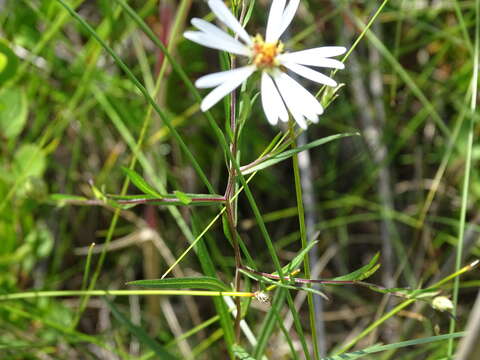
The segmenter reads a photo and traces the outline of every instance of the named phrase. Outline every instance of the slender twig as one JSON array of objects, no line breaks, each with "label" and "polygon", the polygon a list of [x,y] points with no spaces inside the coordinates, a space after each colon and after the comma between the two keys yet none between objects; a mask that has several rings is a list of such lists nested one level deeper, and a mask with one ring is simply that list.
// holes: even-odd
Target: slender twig
[{"label": "slender twig", "polygon": [[[459,221],[455,268],[457,271],[460,267],[463,254],[465,228],[467,213],[467,208],[469,197],[470,180],[472,164],[472,158],[474,135],[474,115],[477,105],[478,83],[479,72],[478,74],[480,46],[480,0],[476,0],[475,5],[475,41],[474,46],[471,89],[472,89],[470,107],[471,112],[468,127],[468,134],[466,148],[465,168],[462,189],[462,197]],[[455,278],[453,290],[453,296],[452,300],[454,305],[453,315],[456,315],[457,309],[459,290],[459,279]],[[447,354],[449,358],[453,355],[453,339],[449,339],[448,344]],[[456,324],[455,320],[451,320],[449,331],[451,335],[455,330]]]},{"label": "slender twig", "polygon": [[[230,101],[230,128],[232,136],[230,148],[232,159],[228,167],[228,179],[224,197],[226,201],[225,204],[227,221],[234,251],[235,265],[235,276],[234,283],[235,291],[240,291],[241,283],[240,271],[239,270],[241,266],[241,252],[237,235],[236,202],[237,200],[233,198],[235,193],[236,183],[236,168],[234,162],[237,158],[238,142],[238,129],[236,115],[236,103],[237,99],[236,92],[235,90],[231,92]],[[242,314],[241,307],[241,299],[237,297],[235,300],[235,304],[237,309],[234,326],[235,330],[235,335],[237,342],[240,340],[240,326]],[[234,69],[236,66],[235,55],[230,55],[230,69]],[[242,8],[240,20],[241,23],[245,13],[244,9],[245,5],[242,1]]]},{"label": "slender twig", "polygon": [[[180,199],[171,197],[173,198],[150,198],[130,199],[114,200],[120,204],[142,204],[155,202],[160,204],[165,203],[179,203],[183,202]],[[190,198],[191,203],[214,202],[219,202],[221,203],[226,201],[225,197],[221,196],[216,197],[212,197],[206,196],[207,197]]]},{"label": "slender twig", "polygon": [[174,289],[176,290],[77,290],[55,291],[31,291],[27,292],[6,294],[0,295],[0,301],[15,300],[21,299],[54,297],[97,296],[145,296],[150,295],[155,296],[183,296],[187,295],[192,296],[208,296],[213,297],[220,296],[243,297],[254,297],[258,294],[252,292],[218,291],[194,290],[180,290]]},{"label": "slender twig", "polygon": [[[305,215],[303,202],[302,183],[301,185],[298,154],[294,154],[292,158],[293,168],[294,171],[295,187],[299,225],[302,250],[307,247],[307,233],[305,221]],[[313,357],[317,360],[320,358],[320,354],[319,345],[317,341],[317,331],[314,306],[312,293],[307,293],[307,300],[309,311],[309,318],[313,341]],[[292,143],[292,149],[296,149],[297,145],[295,140],[294,123],[292,119],[289,124]],[[309,256],[304,256],[304,271],[306,276],[310,278],[310,267]],[[306,286],[310,287],[311,283]]]},{"label": "slender twig", "polygon": [[[315,228],[319,218],[317,211],[316,204],[314,184],[312,169],[312,164],[309,149],[298,154],[298,164],[300,175],[300,182],[302,193],[302,197],[304,205],[305,218],[306,236],[308,243],[314,241],[319,235]],[[318,296],[313,297],[313,308],[316,331],[315,344],[317,344],[318,354],[322,357],[326,356],[326,337],[323,310],[323,299]],[[310,251],[308,256],[312,269],[316,268],[319,261],[319,256],[318,251]],[[308,142],[308,137],[306,132],[302,132],[298,138],[297,146],[305,146]]]},{"label": "slender twig", "polygon": [[[176,204],[182,204],[181,200],[175,197],[170,197],[166,198],[145,198],[123,199],[110,199],[120,205],[138,205],[154,203],[160,205],[165,204],[163,205]],[[90,199],[84,200],[78,199],[63,199],[58,202],[64,204],[74,205],[81,206],[107,206],[111,205],[107,201],[96,199]],[[191,203],[223,203],[227,200],[222,196],[206,196],[204,197],[200,197],[190,198]]]},{"label": "slender twig", "polygon": [[[232,198],[235,192],[235,178],[236,170],[233,164],[231,163],[228,169],[228,179],[224,197],[225,197],[226,201],[225,205],[226,209],[226,216],[233,247],[234,248],[235,266],[235,278],[234,282],[236,291],[239,291],[240,287],[240,277],[239,268],[241,265],[241,258],[240,249],[237,237],[235,207],[235,202]],[[231,95],[230,108],[230,123],[231,131],[233,135],[232,142],[230,146],[232,155],[235,159],[237,155],[237,137],[236,114],[236,93],[234,90]],[[241,302],[239,298],[235,298],[235,302],[237,309],[235,320],[235,334],[238,342],[240,335],[241,307]],[[231,69],[235,68],[235,62],[232,56],[231,63]]]}]

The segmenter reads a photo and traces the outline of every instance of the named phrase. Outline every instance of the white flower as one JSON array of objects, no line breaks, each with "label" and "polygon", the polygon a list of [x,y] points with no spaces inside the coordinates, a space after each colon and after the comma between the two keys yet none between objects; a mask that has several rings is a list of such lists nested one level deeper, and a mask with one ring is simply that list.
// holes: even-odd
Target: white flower
[{"label": "white flower", "polygon": [[191,22],[200,31],[185,31],[184,36],[188,39],[204,46],[247,57],[249,61],[246,66],[227,71],[210,74],[199,78],[195,84],[198,88],[215,88],[204,99],[201,104],[201,110],[206,111],[239,86],[245,81],[256,71],[261,71],[261,99],[264,112],[270,124],[276,125],[279,119],[287,123],[290,113],[301,128],[306,129],[308,120],[318,123],[318,115],[323,114],[323,109],[318,100],[296,81],[286,73],[287,69],[303,77],[320,84],[334,87],[338,85],[333,79],[306,66],[344,69],[344,63],[330,58],[345,53],[346,48],[337,46],[322,47],[289,53],[284,51],[284,46],[280,38],[292,21],[301,0],[290,0],[287,5],[287,0],[273,0],[268,19],[265,41],[260,34],[253,38],[248,34],[227,7],[221,0],[208,0],[208,5],[220,21],[235,33],[236,39],[217,26],[198,18],[194,18]]}]

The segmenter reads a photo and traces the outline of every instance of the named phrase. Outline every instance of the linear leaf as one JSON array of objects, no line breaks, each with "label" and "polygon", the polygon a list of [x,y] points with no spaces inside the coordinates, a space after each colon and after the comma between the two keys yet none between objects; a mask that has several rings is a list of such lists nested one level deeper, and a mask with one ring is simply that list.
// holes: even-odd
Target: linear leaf
[{"label": "linear leaf", "polygon": [[323,145],[329,142],[343,138],[353,136],[359,136],[359,133],[346,133],[342,134],[338,134],[322,138],[314,141],[302,146],[276,154],[266,158],[266,160],[243,171],[242,172],[243,176],[266,168],[288,159],[294,155],[300,152]]},{"label": "linear leaf", "polygon": [[174,193],[180,202],[184,204],[185,205],[189,205],[192,201],[191,196],[190,198],[187,194],[177,190],[178,191],[174,191]]},{"label": "linear leaf", "polygon": [[141,342],[150,348],[157,355],[159,359],[172,360],[178,359],[163,348],[156,340],[149,336],[147,332],[143,328],[138,326],[134,324],[114,306],[114,304],[106,299],[105,300],[116,319],[126,326],[131,333]]},{"label": "linear leaf", "polygon": [[154,196],[158,198],[163,198],[163,195],[162,195],[155,190],[151,185],[149,185],[143,177],[133,170],[126,167],[122,167],[122,169],[135,186],[142,191],[147,194]]},{"label": "linear leaf", "polygon": [[277,319],[276,314],[280,314],[283,306],[284,305],[287,292],[285,289],[278,289],[273,299],[272,305],[270,311],[266,315],[259,333],[257,337],[257,343],[254,350],[253,355],[255,359],[260,359],[265,350],[269,338],[274,330]]},{"label": "linear leaf", "polygon": [[232,348],[235,358],[237,358],[241,360],[255,360],[255,358],[250,355],[244,348],[237,344],[234,344]]},{"label": "linear leaf", "polygon": [[182,193],[183,201],[178,196],[177,192],[174,194],[163,194],[162,198],[149,194],[123,195],[108,195],[108,198],[116,202],[121,206],[129,205],[133,206],[146,203],[160,205],[182,206],[185,205],[196,206],[215,205],[224,202],[224,198],[220,195]]},{"label": "linear leaf", "polygon": [[287,283],[281,283],[283,282],[273,280],[263,276],[259,275],[240,269],[243,274],[259,282],[264,282],[277,287],[296,291],[301,290],[315,294],[320,296],[327,300],[330,300],[324,293],[316,289],[304,286],[292,285],[296,283],[292,281],[287,280],[286,279]]},{"label": "linear leaf", "polygon": [[455,333],[429,337],[406,341],[391,344],[383,345],[374,345],[374,346],[348,353],[345,353],[323,358],[320,360],[350,360],[359,359],[373,353],[397,349],[405,347],[418,345],[431,343],[450,339],[459,338],[465,336],[466,332],[459,332]]},{"label": "linear leaf", "polygon": [[49,195],[48,199],[52,202],[57,203],[62,206],[70,201],[85,201],[89,200],[86,197],[74,195],[55,193]]},{"label": "linear leaf", "polygon": [[176,278],[154,279],[139,280],[130,282],[126,284],[137,286],[152,288],[188,289],[214,290],[221,291],[227,291],[231,290],[228,286],[219,280],[215,278],[211,277],[186,277],[182,278]]},{"label": "linear leaf", "polygon": [[[304,258],[313,247],[317,244],[318,244],[318,241],[313,241],[307,245],[291,262],[282,268],[284,273],[287,274],[291,273],[294,270],[298,267],[299,267],[302,262]],[[274,272],[273,275],[278,275],[277,272]]]},{"label": "linear leaf", "polygon": [[380,253],[376,253],[370,262],[366,265],[360,268],[355,271],[345,275],[333,278],[332,280],[339,281],[360,281],[367,278],[373,274],[380,266],[380,264],[376,264],[378,260]]}]

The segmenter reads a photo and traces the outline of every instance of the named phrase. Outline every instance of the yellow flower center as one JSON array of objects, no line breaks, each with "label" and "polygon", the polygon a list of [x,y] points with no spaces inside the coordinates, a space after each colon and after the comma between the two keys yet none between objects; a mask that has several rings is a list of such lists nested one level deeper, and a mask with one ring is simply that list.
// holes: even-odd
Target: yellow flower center
[{"label": "yellow flower center", "polygon": [[273,43],[266,43],[261,35],[257,35],[253,40],[253,63],[259,68],[272,68],[279,65],[276,56],[280,54],[284,51],[284,46],[281,41],[277,41]]}]

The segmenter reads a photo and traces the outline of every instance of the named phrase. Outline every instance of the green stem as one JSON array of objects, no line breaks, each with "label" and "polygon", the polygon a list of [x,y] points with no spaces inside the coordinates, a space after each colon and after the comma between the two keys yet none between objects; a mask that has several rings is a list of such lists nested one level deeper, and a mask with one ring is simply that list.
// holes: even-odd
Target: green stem
[{"label": "green stem", "polygon": [[[465,171],[463,185],[462,198],[460,215],[455,268],[458,272],[461,266],[462,258],[464,237],[468,199],[468,193],[470,181],[471,168],[474,130],[474,116],[476,108],[478,80],[480,29],[480,0],[476,0],[476,15],[475,36],[473,68],[472,83],[471,81],[472,93],[470,105],[471,114],[469,119],[468,138],[466,146],[466,158]],[[453,294],[453,314],[455,317],[457,310],[459,288],[460,282],[457,276],[454,281]],[[453,354],[453,337],[448,340],[448,351],[447,349],[448,358],[451,358]],[[451,334],[455,332],[456,322],[454,317],[451,318],[449,332]]]},{"label": "green stem", "polygon": [[[293,154],[292,159],[294,174],[295,186],[298,215],[300,231],[301,245],[302,250],[307,247],[307,236],[305,220],[305,214],[303,202],[302,187],[301,183],[298,159],[298,154]],[[309,312],[309,320],[312,333],[313,351],[314,359],[318,360],[320,356],[317,338],[317,332],[315,314],[315,310],[312,293],[307,293],[307,300]],[[291,148],[294,149],[297,147],[293,120],[290,120],[289,124],[291,137]],[[308,255],[304,257],[304,274],[307,279],[311,278],[309,257]],[[310,282],[305,286],[311,287]]]},{"label": "green stem", "polygon": [[231,292],[213,291],[191,290],[69,290],[67,291],[34,291],[1,295],[0,296],[0,301],[17,300],[22,299],[39,298],[62,297],[85,296],[89,297],[94,296],[146,296],[150,295],[163,296],[213,296],[250,297],[255,297],[255,293],[247,292]]}]

